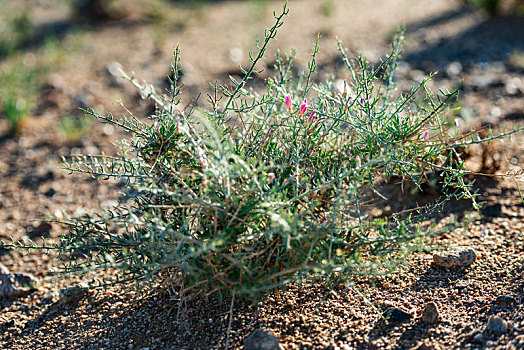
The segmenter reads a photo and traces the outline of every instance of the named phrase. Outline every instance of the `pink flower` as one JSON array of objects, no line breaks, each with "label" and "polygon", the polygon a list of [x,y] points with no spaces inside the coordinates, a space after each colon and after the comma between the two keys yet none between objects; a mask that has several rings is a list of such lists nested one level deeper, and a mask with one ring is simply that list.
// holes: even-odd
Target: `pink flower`
[{"label": "pink flower", "polygon": [[427,140],[429,136],[429,131],[427,130],[425,130],[423,136],[423,140],[426,141],[427,141]]},{"label": "pink flower", "polygon": [[309,107],[308,103],[307,105],[307,100],[306,98],[302,104],[301,103],[300,110],[300,114],[298,115],[303,116],[305,112],[306,112]]},{"label": "pink flower", "polygon": [[276,177],[274,173],[272,172],[271,172],[267,174],[267,177],[270,182],[273,182],[274,181]]},{"label": "pink flower", "polygon": [[292,105],[291,99],[290,95],[286,95],[285,98],[285,103],[290,113],[291,113]]},{"label": "pink flower", "polygon": [[315,117],[315,111],[312,111],[307,121],[307,123],[311,123],[312,121]]}]

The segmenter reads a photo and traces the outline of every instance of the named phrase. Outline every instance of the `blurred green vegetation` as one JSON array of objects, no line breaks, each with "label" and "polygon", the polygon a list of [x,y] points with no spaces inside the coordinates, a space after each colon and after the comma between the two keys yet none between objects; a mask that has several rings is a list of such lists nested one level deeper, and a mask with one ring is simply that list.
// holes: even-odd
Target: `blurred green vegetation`
[{"label": "blurred green vegetation", "polygon": [[476,8],[487,13],[492,16],[499,15],[503,13],[515,14],[520,16],[524,16],[524,0],[465,0]]},{"label": "blurred green vegetation", "polygon": [[[82,32],[78,30],[71,31],[62,38],[52,35],[45,37],[40,45],[22,50],[23,46],[28,43],[33,34],[33,25],[29,18],[27,7],[20,7],[0,13],[0,23],[1,30],[11,28],[11,32],[0,40],[0,91],[0,117],[6,120],[10,133],[18,133],[25,123],[26,118],[32,113],[37,104],[41,86],[45,81],[49,72],[55,70],[68,61],[71,56],[81,48],[83,36]],[[0,5],[5,5],[5,1],[0,1]]]},{"label": "blurred green vegetation", "polygon": [[502,2],[502,0],[470,0],[470,1],[474,6],[487,12],[487,13],[494,14],[498,13],[499,10]]},{"label": "blurred green vegetation", "polygon": [[29,9],[25,8],[18,11],[12,11],[6,6],[5,1],[0,1],[0,8],[5,9],[0,12],[0,56],[7,56],[11,54],[29,41],[33,32],[34,28]]},{"label": "blurred green vegetation", "polygon": [[86,134],[89,129],[93,124],[93,119],[83,114],[80,115],[72,113],[67,113],[62,115],[59,123],[59,128],[61,132],[69,142],[75,142],[81,139]]},{"label": "blurred green vegetation", "polygon": [[6,120],[11,132],[18,132],[23,124],[24,119],[28,116],[35,102],[38,91],[37,79],[41,78],[42,70],[32,62],[19,60],[0,67],[0,80],[2,83],[0,87],[0,103],[1,113]]},{"label": "blurred green vegetation", "polygon": [[334,0],[322,0],[321,3],[321,11],[323,16],[327,18],[331,17],[333,14],[335,10],[335,5]]}]

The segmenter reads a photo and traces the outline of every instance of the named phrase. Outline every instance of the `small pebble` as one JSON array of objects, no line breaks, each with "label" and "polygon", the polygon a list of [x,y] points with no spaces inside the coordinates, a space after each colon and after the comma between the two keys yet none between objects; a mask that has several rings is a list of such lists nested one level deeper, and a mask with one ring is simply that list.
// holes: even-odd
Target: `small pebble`
[{"label": "small pebble", "polygon": [[262,329],[257,329],[251,333],[244,341],[244,350],[280,350],[281,348],[278,340],[273,333],[268,330]]},{"label": "small pebble", "polygon": [[59,301],[64,305],[74,304],[75,303],[82,298],[88,293],[89,287],[86,283],[80,283],[74,286],[62,289],[59,293],[60,297]]},{"label": "small pebble", "polygon": [[446,73],[450,76],[455,76],[459,75],[462,71],[463,67],[461,63],[457,61],[454,61],[449,64],[446,69]]},{"label": "small pebble", "polygon": [[476,254],[474,250],[470,248],[457,248],[450,250],[441,252],[433,254],[433,259],[436,266],[444,268],[451,268],[466,267],[472,264],[476,259]]},{"label": "small pebble", "polygon": [[53,301],[54,299],[59,297],[59,292],[57,291],[51,291],[47,293],[46,293],[43,298],[44,301]]},{"label": "small pebble", "polygon": [[439,317],[439,314],[438,307],[434,302],[429,302],[425,307],[422,313],[422,317],[421,318],[423,323],[428,324],[432,324],[438,321]]},{"label": "small pebble", "polygon": [[486,331],[491,332],[497,334],[501,334],[507,332],[508,328],[508,325],[506,321],[499,316],[490,316],[487,323],[486,327]]},{"label": "small pebble", "polygon": [[463,281],[460,281],[456,283],[455,286],[458,289],[463,289],[468,287],[471,286],[471,283]]}]

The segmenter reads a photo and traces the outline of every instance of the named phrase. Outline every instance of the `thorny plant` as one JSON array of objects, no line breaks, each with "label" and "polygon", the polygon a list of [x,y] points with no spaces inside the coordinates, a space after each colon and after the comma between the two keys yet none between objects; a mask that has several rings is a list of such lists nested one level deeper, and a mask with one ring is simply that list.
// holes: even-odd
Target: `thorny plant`
[{"label": "thorny plant", "polygon": [[[60,253],[71,256],[71,265],[64,267],[69,273],[117,266],[122,272],[121,281],[144,279],[170,268],[183,278],[184,293],[224,293],[258,295],[273,288],[317,276],[326,281],[346,281],[352,276],[372,273],[392,267],[402,253],[410,250],[416,240],[440,232],[435,229],[424,231],[417,225],[452,199],[469,198],[475,203],[475,196],[465,178],[469,173],[454,148],[506,136],[524,128],[520,127],[482,140],[474,133],[463,136],[449,135],[444,123],[447,104],[456,98],[458,90],[434,95],[426,84],[433,78],[428,76],[406,93],[397,93],[394,77],[401,51],[402,31],[396,36],[391,54],[374,68],[362,56],[350,61],[340,42],[339,49],[348,72],[346,88],[338,92],[332,79],[313,84],[319,41],[315,41],[308,69],[297,78],[291,75],[294,52],[287,59],[277,53],[276,76],[267,80],[265,92],[260,94],[246,87],[253,76],[259,73],[255,68],[289,12],[284,4],[283,12],[275,16],[275,24],[265,32],[265,39],[250,56],[251,64],[240,82],[231,77],[231,85],[212,85],[215,93],[208,96],[209,109],[180,109],[180,49],[175,50],[170,91],[163,95],[123,73],[146,97],[155,101],[157,109],[149,124],[132,117],[119,119],[90,110],[86,113],[128,131],[134,137],[123,142],[120,156],[86,156],[64,162],[64,168],[103,179],[117,178],[125,185],[125,201],[95,217],[83,217],[69,220],[70,233],[62,237]],[[374,219],[364,211],[380,193],[380,184],[396,177],[420,187],[429,172],[439,173],[442,195],[430,205]],[[83,259],[78,258],[78,249],[86,253]]]}]

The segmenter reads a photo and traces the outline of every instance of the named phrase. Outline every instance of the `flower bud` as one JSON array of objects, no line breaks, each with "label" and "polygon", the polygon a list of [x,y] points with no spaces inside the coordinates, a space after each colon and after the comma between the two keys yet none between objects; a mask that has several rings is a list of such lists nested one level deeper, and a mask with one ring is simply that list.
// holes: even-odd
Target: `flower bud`
[{"label": "flower bud", "polygon": [[308,103],[307,105],[307,100],[306,98],[302,104],[301,103],[300,110],[300,116],[303,116],[305,112],[306,112],[309,107]]},{"label": "flower bud", "polygon": [[312,122],[312,121],[315,117],[315,111],[312,111],[307,121],[308,124]]},{"label": "flower bud", "polygon": [[286,95],[285,98],[285,103],[287,107],[289,112],[291,113],[292,105],[291,99],[290,95]]}]

